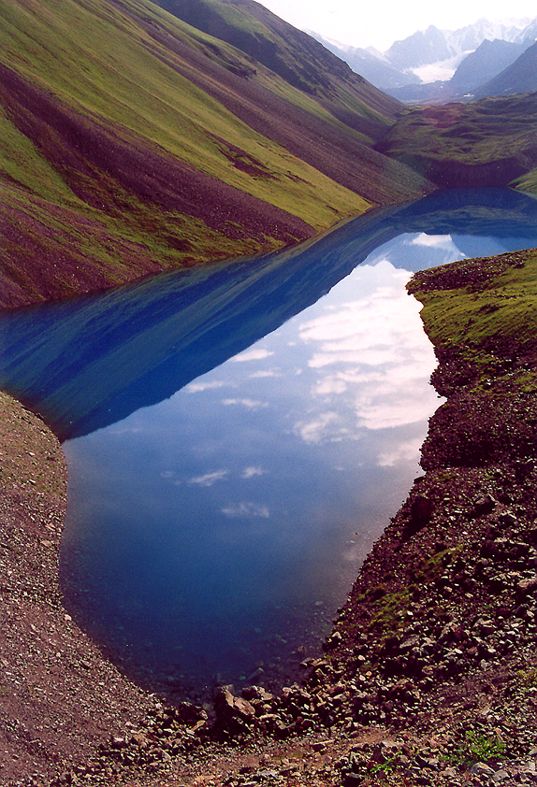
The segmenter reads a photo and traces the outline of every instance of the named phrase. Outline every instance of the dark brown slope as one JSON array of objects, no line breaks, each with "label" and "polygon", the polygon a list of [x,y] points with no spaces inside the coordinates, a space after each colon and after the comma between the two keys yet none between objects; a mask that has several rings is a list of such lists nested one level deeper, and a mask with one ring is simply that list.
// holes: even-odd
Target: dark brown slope
[{"label": "dark brown slope", "polygon": [[154,701],[120,675],[64,612],[58,580],[58,555],[66,503],[67,483],[64,459],[58,442],[39,419],[8,397],[0,392],[0,451],[2,470],[0,477],[0,565],[2,569],[0,588],[0,785],[51,784],[55,775],[68,763],[74,765],[89,755],[116,730],[145,717],[154,706]]},{"label": "dark brown slope", "polygon": [[403,161],[442,188],[503,186],[514,185],[528,191],[535,191],[537,160],[537,93],[533,94],[487,98],[471,103],[456,103],[411,110],[391,129],[379,146],[384,152]]}]

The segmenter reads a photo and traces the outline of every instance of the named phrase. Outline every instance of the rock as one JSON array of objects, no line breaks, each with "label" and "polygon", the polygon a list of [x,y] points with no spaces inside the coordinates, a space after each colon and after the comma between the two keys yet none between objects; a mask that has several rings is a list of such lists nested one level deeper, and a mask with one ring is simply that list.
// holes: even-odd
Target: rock
[{"label": "rock", "polygon": [[434,504],[430,499],[423,495],[416,495],[412,501],[411,506],[409,519],[404,529],[403,535],[403,539],[407,540],[428,524],[431,519],[434,509]]},{"label": "rock", "polygon": [[188,701],[181,701],[174,708],[174,716],[176,720],[189,725],[196,724],[200,721],[206,722],[208,718],[207,712],[202,708]]},{"label": "rock", "polygon": [[493,511],[496,505],[496,500],[489,494],[488,494],[477,499],[474,503],[471,513],[474,517],[482,516]]},{"label": "rock", "polygon": [[514,514],[510,512],[504,512],[498,517],[498,521],[502,526],[507,527],[515,527],[517,520]]},{"label": "rock", "polygon": [[329,650],[333,649],[339,644],[340,644],[343,638],[341,633],[335,630],[325,643],[325,648]]},{"label": "rock", "polygon": [[491,767],[484,763],[478,761],[470,770],[471,773],[481,778],[490,779],[494,775],[494,771]]},{"label": "rock", "polygon": [[271,703],[274,699],[274,695],[270,693],[262,687],[253,685],[242,690],[242,696],[247,700],[252,701],[256,700]]},{"label": "rock", "polygon": [[311,744],[311,747],[313,751],[317,752],[321,752],[325,751],[329,743],[329,741],[316,741]]},{"label": "rock", "polygon": [[527,595],[534,595],[537,591],[537,577],[532,577],[534,578],[522,580],[517,583],[516,588],[517,594],[524,596]]},{"label": "rock", "polygon": [[506,769],[500,769],[493,774],[490,778],[491,784],[501,784],[506,782],[510,777],[510,775]]},{"label": "rock", "polygon": [[532,527],[524,533],[522,537],[524,541],[532,546],[537,547],[537,527]]},{"label": "rock", "polygon": [[231,686],[222,686],[216,690],[214,698],[214,706],[217,726],[226,729],[234,730],[244,727],[245,723],[251,720],[256,714],[255,708],[248,700],[234,695]]}]

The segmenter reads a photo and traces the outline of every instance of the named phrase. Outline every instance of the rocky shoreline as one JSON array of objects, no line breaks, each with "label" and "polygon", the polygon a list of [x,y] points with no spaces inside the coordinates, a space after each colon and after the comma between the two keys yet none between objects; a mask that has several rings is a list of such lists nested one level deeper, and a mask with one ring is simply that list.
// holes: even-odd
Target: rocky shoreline
[{"label": "rocky shoreline", "polygon": [[369,555],[320,658],[304,664],[305,680],[274,696],[260,687],[248,687],[239,698],[226,686],[215,696],[214,717],[186,702],[171,708],[144,694],[116,671],[63,612],[57,586],[57,554],[65,502],[65,471],[58,443],[37,419],[3,394],[0,439],[2,475],[2,611],[0,745],[0,784],[339,785],[371,784],[478,785],[537,784],[537,404],[537,252],[524,252],[449,265],[415,275],[409,288],[424,305],[423,320],[440,362],[432,381],[447,401],[433,417],[421,457],[425,475],[416,480],[407,499]]}]

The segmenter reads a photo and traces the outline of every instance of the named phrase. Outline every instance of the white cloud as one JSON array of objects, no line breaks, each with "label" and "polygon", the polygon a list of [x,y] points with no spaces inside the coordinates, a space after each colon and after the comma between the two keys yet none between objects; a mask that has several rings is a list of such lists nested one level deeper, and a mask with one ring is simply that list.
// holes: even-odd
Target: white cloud
[{"label": "white cloud", "polygon": [[381,467],[392,467],[403,462],[408,462],[415,461],[417,456],[419,456],[419,452],[422,440],[420,436],[411,440],[408,440],[395,445],[390,450],[380,453],[378,459],[377,464]]},{"label": "white cloud", "polygon": [[348,428],[342,425],[338,413],[328,411],[320,414],[308,420],[297,422],[294,427],[294,433],[298,436],[305,442],[309,444],[319,444],[323,442],[337,440],[349,434]]},{"label": "white cloud", "polygon": [[242,353],[237,355],[231,359],[234,362],[247,362],[263,360],[273,355],[273,352],[265,349],[259,348],[253,348]]},{"label": "white cloud", "polygon": [[428,235],[425,233],[420,233],[411,239],[410,244],[412,245],[430,248],[446,248],[455,249],[455,247],[451,235]]},{"label": "white cloud", "polygon": [[276,378],[282,377],[282,372],[277,369],[269,369],[267,370],[260,370],[253,373],[249,375],[250,379]]},{"label": "white cloud", "polygon": [[249,466],[244,468],[241,474],[241,478],[245,479],[249,479],[262,476],[268,472],[265,469],[259,466]]},{"label": "white cloud", "polygon": [[228,518],[257,518],[268,519],[270,516],[270,509],[265,505],[243,501],[236,504],[229,504],[221,509],[221,513]]},{"label": "white cloud", "polygon": [[[371,430],[385,429],[408,425],[422,421],[424,417],[424,408],[428,403],[427,397],[418,399],[411,396],[395,396],[387,399],[381,394],[377,395],[358,397],[356,404],[356,411],[358,426]],[[431,407],[436,407],[437,403],[436,396],[431,393],[430,400]]]},{"label": "white cloud", "polygon": [[317,396],[329,396],[344,393],[347,389],[347,383],[337,376],[321,378],[314,387],[313,394]]},{"label": "white cloud", "polygon": [[225,406],[240,406],[253,411],[261,409],[268,407],[268,403],[262,401],[246,398],[231,398],[229,399],[222,400],[222,404]]},{"label": "white cloud", "polygon": [[195,382],[191,383],[184,388],[185,392],[192,394],[206,391],[211,390],[219,389],[229,384],[222,381],[208,381],[206,382]]},{"label": "white cloud", "polygon": [[[404,285],[411,274],[397,269],[387,259],[373,266],[363,265],[358,269],[363,296],[341,304],[337,312],[325,310],[315,318],[301,324],[299,330],[301,340],[312,348],[308,366],[316,378],[311,393],[321,400],[329,396],[333,412],[322,412],[296,424],[294,432],[307,442],[315,443],[344,438],[345,430],[353,436],[359,430],[376,430],[405,426],[425,419],[439,405],[434,390],[426,383],[435,365],[433,349],[423,330],[419,316],[420,304],[406,293]],[[334,402],[337,398],[337,412]]]},{"label": "white cloud", "polygon": [[210,487],[219,481],[225,480],[229,474],[229,470],[219,470],[211,472],[198,476],[192,477],[187,480],[187,484],[202,487]]}]

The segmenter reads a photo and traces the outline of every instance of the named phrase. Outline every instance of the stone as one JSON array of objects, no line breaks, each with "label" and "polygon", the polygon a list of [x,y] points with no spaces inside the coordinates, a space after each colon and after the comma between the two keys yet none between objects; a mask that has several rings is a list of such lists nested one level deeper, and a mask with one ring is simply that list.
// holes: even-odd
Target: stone
[{"label": "stone", "polygon": [[274,697],[275,696],[262,687],[254,685],[244,688],[241,695],[247,700],[251,701],[256,700],[269,703],[273,701]]},{"label": "stone", "polygon": [[231,728],[243,725],[245,721],[252,719],[256,714],[255,708],[248,700],[234,695],[231,686],[222,686],[216,690],[214,698],[214,707],[216,715],[217,723],[224,728]]},{"label": "stone", "polygon": [[479,777],[488,779],[492,777],[495,772],[491,767],[484,763],[478,761],[471,769],[471,773]]},{"label": "stone", "polygon": [[423,495],[416,495],[413,500],[411,506],[409,519],[404,529],[403,536],[405,540],[413,536],[430,522],[434,509],[434,504],[430,499]]},{"label": "stone", "polygon": [[523,538],[525,542],[533,546],[537,546],[537,527],[532,527],[524,533]]},{"label": "stone", "polygon": [[531,579],[527,579],[519,581],[516,586],[517,593],[521,595],[529,595],[537,593],[537,577],[532,577]]},{"label": "stone", "polygon": [[500,769],[493,774],[490,778],[491,784],[501,784],[506,782],[510,777],[510,775],[506,769]]},{"label": "stone", "polygon": [[488,494],[477,499],[474,503],[472,511],[472,516],[482,516],[493,511],[496,505],[496,500],[489,494]]},{"label": "stone", "polygon": [[325,741],[316,741],[311,744],[311,747],[313,751],[318,752],[323,752],[325,751],[327,747],[329,742]]}]

